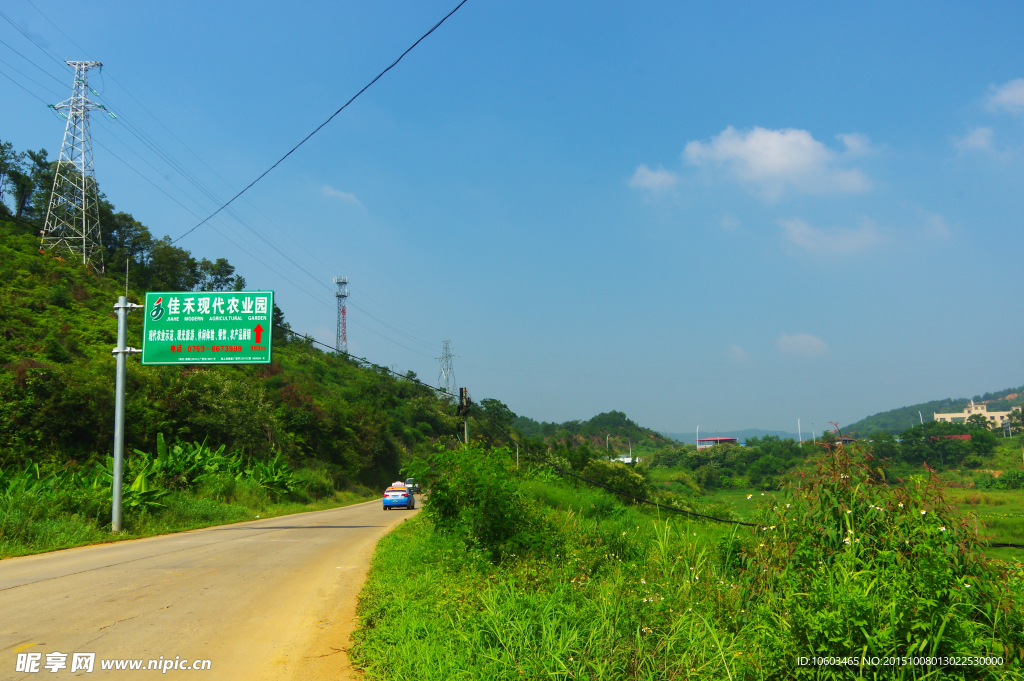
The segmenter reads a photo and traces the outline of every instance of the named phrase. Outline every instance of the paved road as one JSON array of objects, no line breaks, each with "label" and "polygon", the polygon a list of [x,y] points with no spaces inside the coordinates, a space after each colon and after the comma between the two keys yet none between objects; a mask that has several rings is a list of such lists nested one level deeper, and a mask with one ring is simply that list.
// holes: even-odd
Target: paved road
[{"label": "paved road", "polygon": [[[356,599],[377,541],[394,526],[419,511],[382,511],[380,500],[353,506],[209,528],[202,530],[0,561],[0,679],[119,678],[293,679],[312,680],[349,678],[345,649],[354,624]],[[210,660],[210,671],[102,671],[101,659],[143,659],[142,667],[160,659]],[[17,653],[42,653],[39,673],[16,672]],[[75,652],[95,653],[94,673],[71,672]],[[46,667],[47,653],[68,653],[65,667],[52,674]]]}]

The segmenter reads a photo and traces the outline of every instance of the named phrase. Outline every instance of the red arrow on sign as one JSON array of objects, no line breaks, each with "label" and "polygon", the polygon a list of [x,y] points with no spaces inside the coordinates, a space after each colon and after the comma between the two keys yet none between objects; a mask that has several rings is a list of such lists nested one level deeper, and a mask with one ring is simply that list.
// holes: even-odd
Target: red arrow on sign
[{"label": "red arrow on sign", "polygon": [[255,341],[258,345],[261,341],[261,336],[263,332],[262,326],[258,324],[253,330]]}]

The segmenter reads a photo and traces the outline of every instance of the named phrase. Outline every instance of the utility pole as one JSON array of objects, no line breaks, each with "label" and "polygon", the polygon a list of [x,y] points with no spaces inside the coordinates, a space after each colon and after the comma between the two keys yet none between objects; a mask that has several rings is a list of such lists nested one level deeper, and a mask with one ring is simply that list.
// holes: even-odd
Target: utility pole
[{"label": "utility pole", "polygon": [[337,276],[333,280],[337,287],[335,294],[337,301],[337,310],[336,343],[335,347],[340,354],[348,355],[347,340],[346,317],[346,304],[349,293],[347,287],[348,279],[344,276]]},{"label": "utility pole", "polygon": [[444,340],[443,345],[442,356],[438,358],[440,365],[440,369],[438,381],[438,385],[448,394],[452,394],[456,386],[456,381],[452,364],[452,360],[455,356],[451,354],[450,340]]},{"label": "utility pole", "polygon": [[106,108],[101,104],[96,104],[87,98],[88,86],[87,73],[90,69],[103,66],[100,62],[67,61],[75,71],[72,94],[69,99],[50,107],[67,120],[61,151],[56,167],[53,186],[41,235],[41,249],[46,248],[68,251],[84,264],[102,272],[104,267],[98,208],[99,196],[95,177],[89,115],[90,110]]},{"label": "utility pole", "polygon": [[457,413],[464,418],[464,435],[465,445],[468,447],[469,442],[468,437],[468,417],[471,409],[472,401],[465,387],[459,389],[459,404]]},{"label": "utility pole", "polygon": [[130,354],[139,354],[141,350],[126,346],[127,322],[127,315],[130,310],[144,307],[128,302],[125,296],[120,296],[117,303],[114,307],[118,317],[117,346],[112,351],[116,358],[114,443],[114,464],[112,490],[112,532],[116,533],[122,530],[123,458],[124,454],[124,414],[126,371],[126,357]]}]

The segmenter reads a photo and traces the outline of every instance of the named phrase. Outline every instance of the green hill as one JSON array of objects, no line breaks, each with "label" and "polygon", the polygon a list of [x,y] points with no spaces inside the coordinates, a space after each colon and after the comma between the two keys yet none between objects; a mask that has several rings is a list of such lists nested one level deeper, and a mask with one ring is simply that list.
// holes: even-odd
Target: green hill
[{"label": "green hill", "polygon": [[652,430],[638,425],[621,412],[613,411],[599,414],[586,421],[580,420],[572,420],[561,423],[551,422],[540,422],[525,416],[518,416],[510,423],[527,438],[542,439],[548,442],[559,442],[570,440],[577,442],[587,442],[592,446],[611,449],[617,452],[628,451],[630,447],[644,449],[658,448],[674,443],[663,435]]},{"label": "green hill", "polygon": [[[315,349],[309,343],[279,334],[275,337],[274,360],[270,365],[204,367],[142,366],[136,356],[129,359],[126,407],[126,450],[155,451],[157,435],[161,433],[169,440],[204,441],[253,458],[269,458],[279,451],[296,464],[315,459],[330,467],[338,483],[382,484],[394,479],[404,458],[442,438],[453,437],[458,425],[453,406],[423,386]],[[114,363],[110,351],[116,341],[116,320],[112,307],[124,284],[39,250],[34,226],[0,221],[0,468],[36,460],[57,468],[80,467],[102,461],[111,450],[113,434]],[[129,346],[141,346],[142,315],[129,315]],[[140,292],[132,290],[128,299],[138,302]]]},{"label": "green hill", "polygon": [[844,434],[854,434],[865,436],[876,431],[882,431],[895,435],[900,433],[913,426],[920,424],[922,420],[926,422],[931,421],[934,413],[961,412],[972,399],[976,403],[984,403],[988,405],[988,409],[994,411],[1006,411],[1021,405],[1024,400],[1024,386],[975,396],[972,398],[944,399],[903,407],[879,413],[842,427]]}]

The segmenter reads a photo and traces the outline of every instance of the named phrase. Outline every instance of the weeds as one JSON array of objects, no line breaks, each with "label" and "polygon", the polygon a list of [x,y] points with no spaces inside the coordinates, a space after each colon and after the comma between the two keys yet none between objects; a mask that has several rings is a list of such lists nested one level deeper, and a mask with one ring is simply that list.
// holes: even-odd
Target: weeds
[{"label": "weeds", "polygon": [[[1020,678],[1024,643],[1024,566],[998,566],[984,559],[981,539],[969,520],[955,518],[935,477],[920,478],[902,487],[888,487],[870,457],[840,448],[828,453],[811,474],[779,495],[766,495],[755,514],[757,529],[712,525],[623,504],[607,493],[555,479],[545,472],[504,468],[505,452],[467,450],[432,461],[434,481],[448,480],[441,503],[432,513],[433,491],[422,514],[381,541],[360,604],[361,627],[352,656],[371,678],[468,679],[628,679],[963,678],[963,667],[809,668],[795,665],[799,655],[1000,655],[1004,666],[970,668],[971,678]],[[507,526],[505,539],[489,545],[470,520],[499,490],[507,493],[502,507],[513,517],[530,517],[529,533]],[[477,475],[466,472],[477,458],[489,473]],[[452,472],[449,462],[467,470]]]},{"label": "weeds", "polygon": [[[176,443],[169,446],[159,434],[156,457],[137,451],[126,462],[122,501],[126,537],[143,536],[305,510],[311,505],[324,508],[366,500],[370,492],[362,487],[349,492],[336,492],[332,479],[323,467],[295,470],[278,454],[268,461],[252,460],[198,443]],[[0,558],[111,540],[110,516],[113,476],[113,459],[109,456],[104,464],[85,468],[49,469],[35,462],[19,468],[0,469]]]}]

